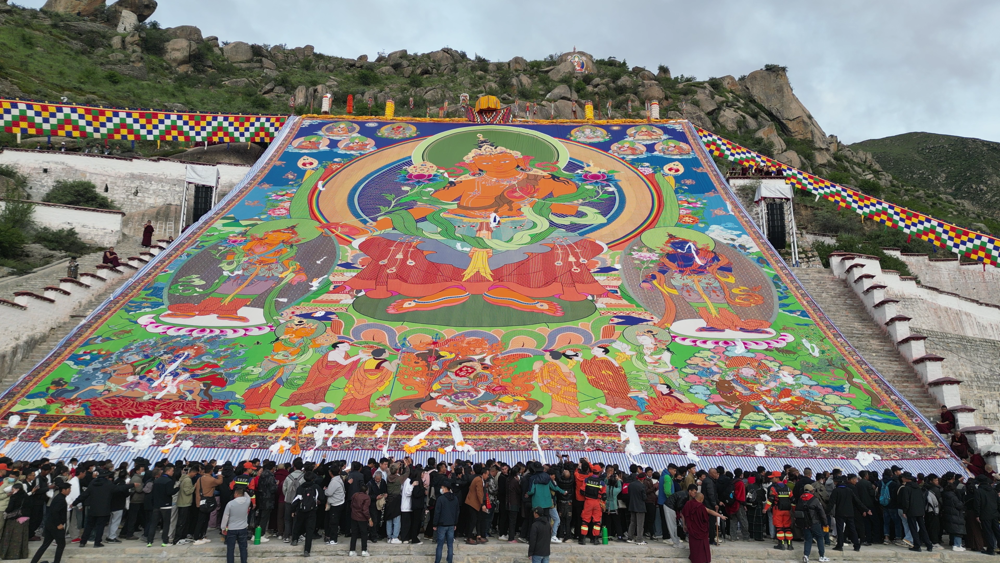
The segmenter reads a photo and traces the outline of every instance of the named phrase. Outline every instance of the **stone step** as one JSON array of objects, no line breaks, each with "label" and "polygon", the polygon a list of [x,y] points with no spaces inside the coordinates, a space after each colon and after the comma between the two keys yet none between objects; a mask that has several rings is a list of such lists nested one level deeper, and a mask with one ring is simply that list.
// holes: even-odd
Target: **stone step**
[{"label": "stone step", "polygon": [[[69,544],[65,552],[70,562],[84,561],[106,563],[156,563],[178,558],[186,563],[219,562],[225,560],[226,550],[219,537],[210,532],[211,543],[199,546],[189,545],[162,547],[157,543],[151,549],[130,540],[98,549]],[[657,541],[644,546],[614,542],[607,545],[552,544],[551,561],[574,563],[591,563],[599,561],[618,563],[641,563],[652,560],[662,563],[685,563],[689,561],[689,551],[684,543],[679,549]],[[827,556],[834,561],[853,561],[857,562],[980,561],[983,555],[977,553],[956,553],[949,549],[917,554],[900,547],[876,545],[854,553],[850,548],[840,553],[827,548]],[[767,540],[763,542],[725,542],[712,548],[713,561],[720,563],[795,563],[802,561],[802,542],[795,542],[793,551],[779,551],[772,548],[773,542]],[[527,559],[527,545],[492,540],[487,544],[468,546],[456,538],[454,560],[458,563],[521,563]],[[432,563],[435,555],[435,545],[427,539],[422,545],[390,545],[383,542],[368,545],[371,557],[357,560],[373,563]],[[255,563],[302,561],[303,543],[296,547],[273,540],[265,544],[248,546],[249,560]],[[341,537],[339,545],[333,546],[314,541],[309,561],[342,562],[348,557],[349,539]],[[818,553],[814,545],[811,560],[818,560]],[[30,545],[32,552],[40,545],[33,541]]]},{"label": "stone step", "polygon": [[817,268],[797,268],[792,271],[842,334],[870,365],[912,405],[926,417],[937,416],[938,404],[929,393],[910,364],[900,355],[887,332],[869,316],[858,296],[841,280],[832,275],[829,270]]}]

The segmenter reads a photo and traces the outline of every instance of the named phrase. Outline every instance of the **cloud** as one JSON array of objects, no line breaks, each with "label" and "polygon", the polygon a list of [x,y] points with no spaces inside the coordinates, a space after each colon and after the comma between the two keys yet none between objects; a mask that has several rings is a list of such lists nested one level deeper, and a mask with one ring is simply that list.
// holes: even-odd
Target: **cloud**
[{"label": "cloud", "polygon": [[[166,27],[192,24],[224,40],[296,47],[309,42],[323,54],[351,57],[403,49],[423,53],[447,46],[496,61],[505,61],[517,55],[536,60],[577,47],[600,58],[612,56],[651,69],[665,63],[676,73],[705,79],[730,74],[738,77],[770,63],[786,65],[795,91],[826,132],[849,142],[920,130],[1000,141],[1000,115],[996,93],[1000,86],[1000,68],[992,61],[1000,45],[1000,36],[993,27],[1000,18],[1000,2],[908,0],[818,2],[721,0],[697,3],[674,0],[635,0],[626,9],[598,0],[540,2],[513,0],[499,4],[444,0],[425,2],[382,0],[348,3],[295,0],[162,0],[154,18]],[[38,8],[45,0],[18,0],[21,5]]]}]

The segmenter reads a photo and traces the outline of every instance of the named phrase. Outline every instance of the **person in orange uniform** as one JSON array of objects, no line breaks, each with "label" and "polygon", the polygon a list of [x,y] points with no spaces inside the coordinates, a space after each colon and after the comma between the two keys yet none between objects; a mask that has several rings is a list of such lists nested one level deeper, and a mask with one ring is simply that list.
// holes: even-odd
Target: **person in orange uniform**
[{"label": "person in orange uniform", "polygon": [[771,509],[773,522],[776,532],[776,538],[778,542],[774,549],[785,550],[792,550],[792,498],[791,491],[785,482],[781,481],[782,476],[781,472],[771,472],[770,477],[772,484],[768,492],[768,500],[765,506],[765,512]]},{"label": "person in orange uniform", "polygon": [[606,485],[603,470],[598,467],[593,467],[594,472],[583,480],[583,490],[579,491],[584,500],[581,516],[581,522],[579,544],[584,545],[588,532],[592,534],[590,543],[595,544],[600,543],[602,515],[604,511],[604,502],[606,498]]}]

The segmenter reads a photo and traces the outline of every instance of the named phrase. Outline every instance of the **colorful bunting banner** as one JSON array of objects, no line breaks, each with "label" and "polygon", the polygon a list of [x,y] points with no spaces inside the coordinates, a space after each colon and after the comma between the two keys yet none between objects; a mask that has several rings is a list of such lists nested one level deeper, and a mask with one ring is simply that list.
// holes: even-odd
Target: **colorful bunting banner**
[{"label": "colorful bunting banner", "polygon": [[843,207],[852,209],[863,217],[900,230],[967,258],[995,266],[1000,260],[1000,239],[984,234],[962,228],[823,179],[760,154],[722,138],[702,128],[696,127],[699,136],[706,149],[714,155],[742,165],[751,165],[776,169],[783,174],[786,182],[792,186],[820,196]]},{"label": "colorful bunting banner", "polygon": [[0,100],[0,126],[4,132],[37,136],[57,136],[77,138],[99,138],[138,141],[225,142],[270,142],[286,121],[287,116],[263,116],[183,113],[148,110],[115,109],[53,104],[29,101]]}]

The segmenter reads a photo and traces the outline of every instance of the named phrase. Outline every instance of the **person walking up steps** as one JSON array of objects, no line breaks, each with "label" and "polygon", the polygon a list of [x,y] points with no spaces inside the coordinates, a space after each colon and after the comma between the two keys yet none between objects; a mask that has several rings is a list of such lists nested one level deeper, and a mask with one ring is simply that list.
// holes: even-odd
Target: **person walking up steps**
[{"label": "person walking up steps", "polygon": [[551,548],[551,543],[552,528],[549,522],[549,509],[540,507],[536,507],[533,512],[534,520],[530,527],[528,544],[529,548],[528,555],[531,563],[549,563],[549,559]]},{"label": "person walking up steps", "polygon": [[828,520],[823,504],[815,494],[815,487],[812,483],[806,484],[795,508],[795,516],[797,524],[803,531],[804,541],[803,563],[808,563],[813,541],[815,538],[819,553],[819,562],[826,562],[830,560],[825,556],[825,531]]}]

